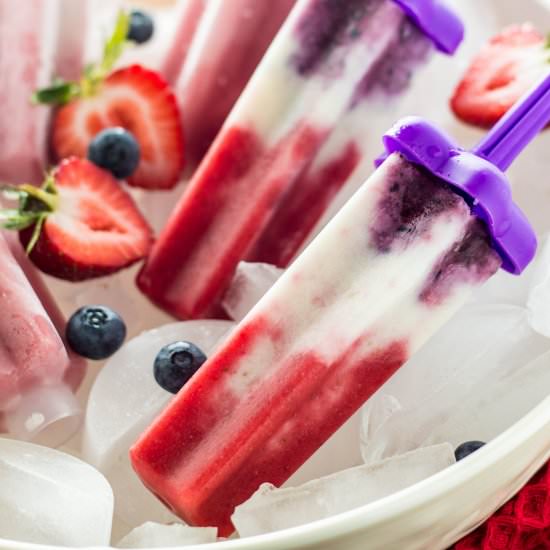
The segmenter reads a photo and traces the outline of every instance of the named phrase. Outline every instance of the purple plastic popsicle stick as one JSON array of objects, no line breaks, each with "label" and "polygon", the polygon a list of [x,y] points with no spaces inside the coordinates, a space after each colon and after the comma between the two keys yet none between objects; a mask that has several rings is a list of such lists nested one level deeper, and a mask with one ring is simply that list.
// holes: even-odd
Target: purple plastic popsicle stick
[{"label": "purple plastic popsicle stick", "polygon": [[444,0],[393,0],[408,16],[433,42],[440,51],[447,54],[453,54],[456,50],[462,41],[464,36],[464,26],[461,20],[453,10],[446,4]]},{"label": "purple plastic popsicle stick", "polygon": [[488,160],[504,172],[532,139],[550,122],[550,72],[510,110],[491,130],[487,135],[471,152]]}]

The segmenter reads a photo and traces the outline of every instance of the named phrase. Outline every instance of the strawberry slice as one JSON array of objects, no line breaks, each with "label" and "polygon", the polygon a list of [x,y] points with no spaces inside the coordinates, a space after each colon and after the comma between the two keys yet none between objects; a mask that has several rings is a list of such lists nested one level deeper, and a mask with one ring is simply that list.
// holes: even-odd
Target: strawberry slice
[{"label": "strawberry slice", "polygon": [[16,196],[21,200],[19,210],[3,211],[4,228],[20,230],[20,241],[30,252],[30,257],[34,264],[45,273],[71,281],[79,281],[113,273],[138,261],[147,255],[152,244],[152,231],[129,195],[111,174],[97,167],[86,159],[72,157],[62,162],[48,178],[41,189],[26,184],[8,191],[11,197]]},{"label": "strawberry slice", "polygon": [[529,24],[510,26],[493,38],[481,50],[468,69],[464,77],[457,87],[451,100],[451,107],[458,118],[470,124],[484,128],[492,127],[550,68],[550,53],[546,39]]},{"label": "strawberry slice", "polygon": [[128,180],[129,185],[149,189],[171,189],[178,181],[184,165],[183,149],[183,134],[176,99],[166,82],[155,72],[137,65],[115,71],[107,76],[95,94],[74,99],[57,110],[53,118],[51,143],[53,152],[57,160],[73,156],[86,157],[89,144],[97,133],[106,128],[120,126],[132,133],[140,145],[141,156],[137,170]]}]

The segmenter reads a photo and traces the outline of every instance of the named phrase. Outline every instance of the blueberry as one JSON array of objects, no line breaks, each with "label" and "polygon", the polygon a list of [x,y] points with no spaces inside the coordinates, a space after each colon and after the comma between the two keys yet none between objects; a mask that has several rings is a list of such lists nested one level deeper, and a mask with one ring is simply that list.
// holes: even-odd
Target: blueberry
[{"label": "blueberry", "polygon": [[186,341],[180,341],[168,345],[162,348],[155,359],[154,366],[154,375],[157,382],[161,387],[170,392],[176,394],[189,380],[206,360],[207,358],[203,352],[194,344]]},{"label": "blueberry", "polygon": [[463,443],[458,446],[455,451],[455,457],[457,461],[461,460],[485,445],[485,443],[480,441],[470,441]]},{"label": "blueberry", "polygon": [[122,346],[126,336],[126,327],[124,322],[118,314],[107,307],[94,305],[82,307],[73,314],[67,323],[66,334],[67,342],[73,351],[80,355],[93,360],[101,360],[110,357]]},{"label": "blueberry", "polygon": [[123,128],[117,127],[103,130],[96,135],[90,144],[88,150],[88,159],[96,165],[109,171],[118,179],[123,179],[128,177],[133,174],[139,164],[140,156],[140,148],[139,144],[133,135]]},{"label": "blueberry", "polygon": [[130,15],[130,23],[127,36],[128,40],[133,41],[139,44],[147,42],[152,36],[154,32],[154,26],[153,19],[147,14],[141,11],[135,10]]}]

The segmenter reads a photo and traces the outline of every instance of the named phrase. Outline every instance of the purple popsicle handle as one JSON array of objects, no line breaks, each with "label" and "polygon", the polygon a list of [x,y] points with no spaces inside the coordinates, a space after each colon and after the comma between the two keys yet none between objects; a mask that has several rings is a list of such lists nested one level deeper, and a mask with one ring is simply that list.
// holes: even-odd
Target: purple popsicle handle
[{"label": "purple popsicle handle", "polygon": [[486,159],[499,168],[504,173],[525,147],[550,121],[550,72],[510,110],[491,130],[486,136],[471,152]]},{"label": "purple popsicle handle", "polygon": [[453,54],[456,50],[462,41],[464,36],[464,26],[461,20],[455,12],[446,4],[444,0],[394,0],[415,24],[419,28],[430,38],[438,50],[447,54]]}]

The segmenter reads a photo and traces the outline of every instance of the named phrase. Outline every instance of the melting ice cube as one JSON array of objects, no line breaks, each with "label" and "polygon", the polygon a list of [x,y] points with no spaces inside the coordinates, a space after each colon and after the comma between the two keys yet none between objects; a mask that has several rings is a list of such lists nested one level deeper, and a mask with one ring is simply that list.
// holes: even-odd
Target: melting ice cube
[{"label": "melting ice cube", "polygon": [[232,517],[233,523],[241,536],[252,536],[292,527],[329,517],[375,501],[414,484],[442,470],[455,462],[453,448],[447,443],[420,449],[406,454],[369,465],[364,465],[341,471],[294,488],[277,489],[272,484],[263,484],[249,500],[237,507]]},{"label": "melting ice cube", "polygon": [[191,527],[179,524],[175,524],[165,525],[152,522],[147,522],[136,528],[123,538],[116,546],[119,548],[136,548],[179,547],[198,544],[211,543],[216,542],[217,536],[217,528],[208,528]]},{"label": "melting ice cube", "polygon": [[92,467],[70,455],[46,447],[0,438],[0,536],[5,539],[60,546],[98,546],[109,545],[113,511],[113,493],[106,479]]},{"label": "melting ice cube", "polygon": [[269,264],[263,263],[256,263],[240,262],[230,287],[226,293],[222,304],[225,310],[230,317],[237,322],[243,319],[246,315],[271,287],[278,279],[284,270]]}]

